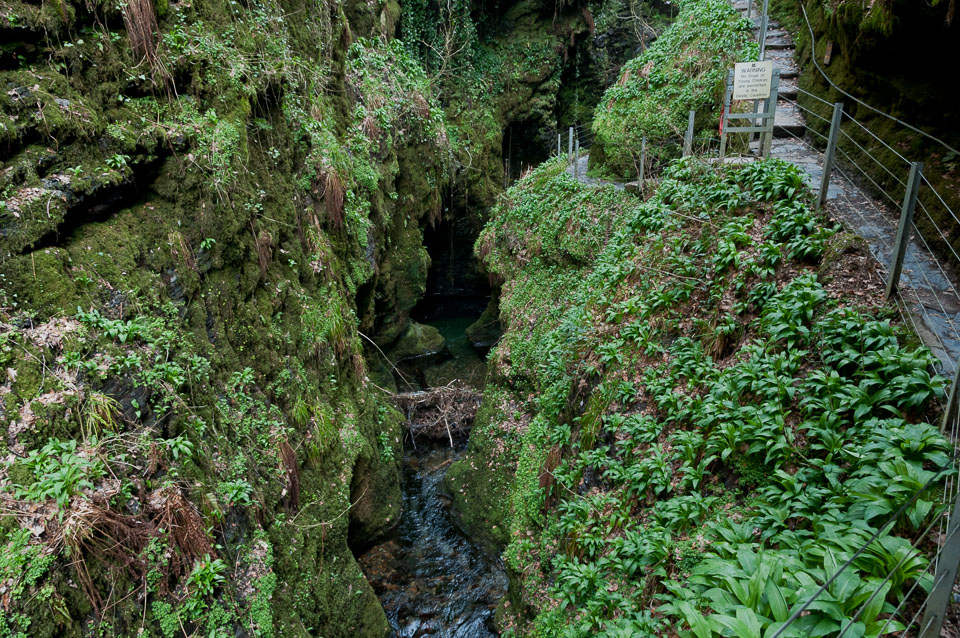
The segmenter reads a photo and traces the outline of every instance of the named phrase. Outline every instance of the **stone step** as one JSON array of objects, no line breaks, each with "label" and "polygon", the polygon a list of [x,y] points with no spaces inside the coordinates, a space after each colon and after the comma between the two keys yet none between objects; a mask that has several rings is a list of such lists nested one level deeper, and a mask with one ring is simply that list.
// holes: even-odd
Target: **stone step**
[{"label": "stone step", "polygon": [[789,50],[775,50],[766,52],[765,59],[774,62],[774,68],[780,69],[780,79],[789,79],[796,78],[799,73],[799,69],[794,59],[793,51]]},{"label": "stone step", "polygon": [[774,121],[774,138],[782,138],[796,136],[802,138],[805,132],[805,126],[803,117],[801,112],[795,103],[785,100],[778,100],[776,113]]},{"label": "stone step", "polygon": [[796,100],[799,94],[799,89],[795,78],[788,78],[781,81],[778,88],[778,95],[784,98],[787,98],[792,100]]}]

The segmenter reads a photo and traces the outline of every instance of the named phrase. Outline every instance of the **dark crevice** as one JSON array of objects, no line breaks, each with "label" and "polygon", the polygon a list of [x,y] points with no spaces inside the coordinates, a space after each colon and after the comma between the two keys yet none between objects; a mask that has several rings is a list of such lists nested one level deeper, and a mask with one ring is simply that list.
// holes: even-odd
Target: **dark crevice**
[{"label": "dark crevice", "polygon": [[516,180],[527,170],[536,166],[548,159],[552,148],[555,150],[555,127],[539,120],[524,120],[510,123],[504,132],[502,146],[502,156],[504,160],[504,173],[509,183]]},{"label": "dark crevice", "polygon": [[148,185],[154,182],[164,158],[160,157],[149,162],[133,166],[133,174],[122,182],[114,186],[100,189],[90,194],[78,197],[77,202],[67,210],[61,223],[54,229],[42,236],[29,247],[24,249],[21,254],[61,245],[69,239],[78,228],[90,223],[104,222],[118,212],[142,200],[148,189]]},{"label": "dark crevice", "polygon": [[438,318],[474,314],[479,315],[485,307],[491,291],[488,280],[474,254],[473,246],[484,222],[475,212],[459,210],[445,216],[433,226],[427,226],[424,230],[424,243],[432,262],[428,274],[425,295],[411,313],[416,321],[427,321]]}]

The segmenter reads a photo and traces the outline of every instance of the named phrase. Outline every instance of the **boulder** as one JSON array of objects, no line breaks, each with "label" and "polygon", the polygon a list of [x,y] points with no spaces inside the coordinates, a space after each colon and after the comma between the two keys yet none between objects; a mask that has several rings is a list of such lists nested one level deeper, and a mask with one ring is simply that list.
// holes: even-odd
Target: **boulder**
[{"label": "boulder", "polygon": [[503,330],[499,318],[499,297],[494,295],[477,321],[466,328],[465,333],[471,344],[476,350],[483,354],[489,351],[501,337]]},{"label": "boulder", "polygon": [[445,349],[445,339],[435,327],[418,323],[411,321],[388,354],[393,361],[399,361],[433,356],[441,354]]}]

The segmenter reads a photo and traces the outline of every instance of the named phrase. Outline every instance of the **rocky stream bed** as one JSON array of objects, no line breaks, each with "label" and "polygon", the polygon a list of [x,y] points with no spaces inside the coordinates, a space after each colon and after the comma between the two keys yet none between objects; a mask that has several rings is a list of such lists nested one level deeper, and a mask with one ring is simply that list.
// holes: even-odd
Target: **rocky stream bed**
[{"label": "rocky stream bed", "polygon": [[444,490],[444,477],[449,466],[464,453],[466,442],[463,423],[454,422],[452,438],[448,439],[445,427],[428,427],[443,418],[442,411],[447,408],[456,422],[475,412],[477,405],[465,406],[463,411],[448,406],[443,400],[440,407],[430,400],[418,402],[415,395],[433,397],[436,387],[458,388],[451,398],[457,401],[479,401],[479,396],[465,391],[464,380],[474,386],[482,383],[484,362],[470,347],[463,331],[474,320],[456,317],[430,321],[445,337],[447,358],[402,367],[413,378],[425,379],[428,384],[420,392],[409,393],[404,407],[411,421],[404,444],[402,479],[403,512],[399,523],[386,540],[359,556],[360,565],[381,602],[396,636],[407,638],[421,637],[478,638],[498,635],[494,622],[495,609],[507,590],[508,580],[500,558],[487,553],[458,527],[449,510],[450,499]]}]

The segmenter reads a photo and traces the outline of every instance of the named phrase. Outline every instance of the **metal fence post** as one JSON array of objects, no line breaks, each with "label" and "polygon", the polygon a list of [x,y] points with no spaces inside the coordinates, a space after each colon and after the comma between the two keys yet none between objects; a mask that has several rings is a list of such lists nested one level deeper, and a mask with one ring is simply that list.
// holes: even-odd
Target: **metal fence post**
[{"label": "metal fence post", "polygon": [[734,78],[734,69],[729,69],[728,74],[727,83],[723,107],[721,115],[721,131],[720,138],[719,157],[722,162],[725,156],[727,136],[728,118],[730,111],[731,98]]},{"label": "metal fence post", "polygon": [[759,45],[760,44],[758,59],[760,61],[764,61],[765,55],[765,46],[768,18],[766,12],[761,16],[760,25]]},{"label": "metal fence post", "polygon": [[759,61],[764,61],[765,57],[765,46],[768,27],[768,4],[769,0],[764,0],[760,26],[759,51]]},{"label": "metal fence post", "polygon": [[573,126],[570,126],[568,133],[568,159],[567,161],[568,165],[572,161],[573,155]]},{"label": "metal fence post", "polygon": [[945,540],[934,576],[934,584],[933,589],[928,597],[923,619],[920,625],[920,631],[919,638],[937,638],[940,634],[941,628],[945,618],[947,607],[950,601],[960,562],[960,518],[960,492],[946,528]]},{"label": "metal fence post", "polygon": [[941,433],[946,433],[948,426],[956,416],[958,393],[958,381],[960,381],[960,361],[956,361],[956,368],[951,385],[950,390],[941,425]]},{"label": "metal fence post", "polygon": [[692,152],[692,148],[694,129],[694,122],[696,113],[695,110],[689,110],[688,123],[684,138],[683,156],[689,156]]},{"label": "metal fence post", "polygon": [[558,131],[557,138],[557,156],[558,158],[562,156],[561,135]]},{"label": "metal fence post", "polygon": [[646,149],[647,139],[645,135],[642,138],[640,160],[639,183],[641,190],[643,186],[643,182],[645,171],[646,153]]},{"label": "metal fence post", "polygon": [[574,171],[574,175],[575,179],[579,179],[579,169],[580,147],[579,138],[577,138],[575,142],[575,152]]},{"label": "metal fence post", "polygon": [[753,0],[748,0],[747,15],[746,14],[747,19],[751,19],[752,16]]},{"label": "metal fence post", "polygon": [[818,211],[825,203],[828,195],[829,181],[831,176],[843,112],[843,103],[834,103],[831,125],[824,160],[822,177],[816,205]]},{"label": "metal fence post", "polygon": [[909,237],[920,182],[921,162],[912,162],[901,211],[901,215],[896,238],[886,290],[886,298],[890,299],[898,286],[902,269],[905,252]]},{"label": "metal fence post", "polygon": [[760,153],[761,157],[769,157],[772,145],[776,110],[779,87],[779,78],[780,70],[775,68],[773,71],[771,81],[771,92],[765,103],[765,113],[767,117],[764,121],[765,132],[761,134],[760,145]]}]

